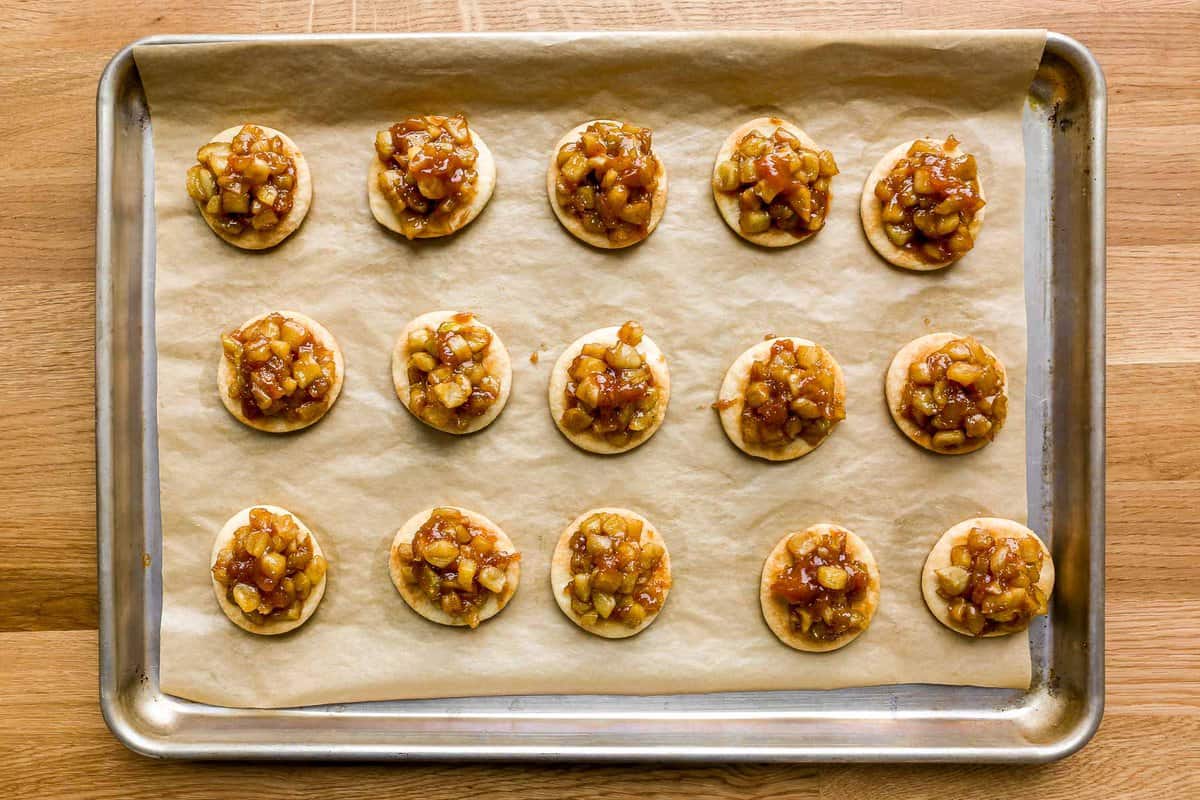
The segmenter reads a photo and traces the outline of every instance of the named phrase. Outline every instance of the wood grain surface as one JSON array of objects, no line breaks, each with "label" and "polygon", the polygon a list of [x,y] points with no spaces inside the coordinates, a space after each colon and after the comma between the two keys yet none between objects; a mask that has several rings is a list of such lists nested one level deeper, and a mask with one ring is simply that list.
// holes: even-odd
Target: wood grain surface
[{"label": "wood grain surface", "polygon": [[[0,0],[0,365],[0,685],[0,791],[14,797],[198,797],[306,794],[336,799],[363,795],[513,798],[899,798],[903,797],[1200,798],[1200,582],[1192,577],[1200,564],[1195,528],[1200,492],[1200,236],[1192,203],[1200,175],[1200,4],[1174,1],[931,3],[915,0],[843,0],[765,3],[647,0],[643,3],[373,0],[95,0],[69,4]],[[110,736],[98,712],[94,502],[94,98],[100,70],[115,51],[134,38],[157,33],[222,32],[460,31],[669,28],[833,29],[1042,26],[1075,36],[1094,51],[1109,81],[1107,713],[1097,737],[1081,754],[1038,768],[914,766],[512,767],[411,765],[279,767],[155,762],[130,753]]]}]

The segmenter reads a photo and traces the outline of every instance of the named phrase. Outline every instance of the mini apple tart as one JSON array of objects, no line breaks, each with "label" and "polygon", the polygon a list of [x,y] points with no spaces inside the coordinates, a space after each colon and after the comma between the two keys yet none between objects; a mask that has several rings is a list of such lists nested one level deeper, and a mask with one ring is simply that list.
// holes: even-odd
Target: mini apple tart
[{"label": "mini apple tart", "polygon": [[553,593],[562,612],[574,623],[588,632],[607,638],[623,638],[633,636],[648,627],[660,613],[672,585],[670,558],[662,537],[650,522],[637,513],[621,508],[597,508],[580,515],[561,534],[552,556],[551,579]]},{"label": "mini apple tart", "polygon": [[277,506],[261,505],[241,510],[226,523],[215,539],[211,559],[211,575],[214,592],[220,608],[233,623],[249,632],[264,635],[282,634],[299,627],[314,613],[325,592],[327,581],[327,562],[315,535],[303,522],[286,510]]},{"label": "mini apple tart", "polygon": [[408,118],[376,134],[375,155],[371,161],[367,182],[369,204],[375,218],[379,223],[409,239],[442,237],[457,232],[476,218],[490,200],[496,183],[496,163],[484,140],[469,125],[464,114],[452,116],[422,115]]},{"label": "mini apple tart", "polygon": [[958,633],[973,637],[996,637],[1026,630],[1034,616],[1046,614],[1055,578],[1054,566],[1048,548],[1033,531],[1014,521],[998,518],[972,518],[955,525],[942,535],[929,553],[922,571],[921,586],[926,605],[938,621]]},{"label": "mini apple tart", "polygon": [[797,650],[819,652],[835,650],[845,646],[867,630],[878,606],[880,589],[880,577],[874,557],[865,543],[854,533],[837,525],[819,524],[802,531],[788,534],[779,541],[765,562],[760,583],[760,603],[765,620],[772,631],[783,643]]},{"label": "mini apple tart", "polygon": [[285,134],[269,127],[248,124],[223,130],[197,152],[197,163],[188,169],[186,184],[188,194],[196,203],[209,227],[224,240],[240,248],[254,250],[269,248],[280,243],[299,227],[311,206],[313,187],[307,161],[295,143]]},{"label": "mini apple tart", "polygon": [[652,149],[651,129],[613,120],[595,120],[573,128],[558,142],[547,173],[547,190],[552,208],[559,221],[572,235],[593,246],[608,249],[627,247],[648,237],[659,223],[665,210],[668,184],[665,168]]},{"label": "mini apple tart", "polygon": [[985,200],[975,156],[961,151],[957,140],[952,135],[943,142],[918,140],[902,143],[883,157],[866,179],[861,200],[861,217],[865,232],[872,246],[885,260],[899,267],[922,271],[942,268],[961,258],[973,248],[983,223]]},{"label": "mini apple tart", "polygon": [[494,330],[469,312],[436,311],[421,315],[408,324],[399,337],[393,350],[392,365],[393,382],[398,398],[411,413],[427,425],[451,434],[463,434],[481,430],[497,418],[507,403],[512,387],[511,361],[507,349]]},{"label": "mini apple tart", "polygon": [[760,342],[740,355],[727,370],[714,407],[718,411],[724,431],[733,444],[749,455],[773,461],[791,460],[805,455],[818,447],[845,417],[846,388],[841,366],[826,349],[806,339],[795,337],[778,337]]},{"label": "mini apple tart", "polygon": [[885,382],[886,398],[893,420],[905,435],[926,449],[943,454],[963,454],[979,449],[994,439],[1006,419],[1008,399],[1004,366],[992,351],[973,338],[947,332],[925,335],[902,347],[890,363]]},{"label": "mini apple tart", "polygon": [[422,617],[442,625],[474,627],[501,612],[516,592],[520,576],[520,556],[511,540],[499,527],[481,514],[458,507],[437,507],[420,512],[408,520],[396,533],[389,553],[389,571],[394,585],[406,603]]},{"label": "mini apple tart", "polygon": [[312,318],[295,311],[280,311],[257,315],[221,337],[223,352],[218,369],[218,390],[225,408],[242,423],[265,432],[284,433],[308,427],[322,418],[341,394],[345,370],[341,350],[330,332]]},{"label": "mini apple tart", "polygon": [[613,454],[628,451],[647,441],[660,427],[665,417],[670,396],[670,377],[665,356],[636,321],[628,321],[621,326],[599,329],[580,338],[566,348],[555,364],[549,383],[549,405],[551,414],[560,431],[576,446],[594,453]]},{"label": "mini apple tart", "polygon": [[801,129],[789,121],[764,116],[747,122],[730,134],[718,153],[712,180],[714,199],[723,218],[732,229],[748,241],[766,247],[786,247],[812,237],[824,227],[832,198],[831,180],[839,171],[831,151],[822,149]]}]

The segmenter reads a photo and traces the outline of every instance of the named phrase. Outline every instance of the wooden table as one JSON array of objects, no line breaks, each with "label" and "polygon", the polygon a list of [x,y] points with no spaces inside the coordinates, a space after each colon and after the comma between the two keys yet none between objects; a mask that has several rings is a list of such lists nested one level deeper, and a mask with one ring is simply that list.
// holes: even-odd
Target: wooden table
[{"label": "wooden table", "polygon": [[[198,797],[229,793],[286,794],[301,785],[328,798],[406,789],[429,800],[479,794],[494,798],[657,797],[733,798],[1022,796],[1044,800],[1073,797],[1200,797],[1200,552],[1194,517],[1200,505],[1200,303],[1200,243],[1196,215],[1200,159],[1200,4],[1112,0],[1099,4],[1021,0],[996,11],[978,3],[860,0],[764,4],[752,15],[738,2],[651,0],[641,3],[354,0],[248,0],[46,3],[0,0],[0,363],[9,372],[0,378],[0,785],[19,797]],[[767,29],[1042,26],[1076,36],[1096,52],[1109,80],[1108,417],[1108,689],[1106,718],[1095,740],[1076,757],[1038,768],[906,766],[720,766],[705,768],[592,767],[306,766],[280,768],[155,762],[128,752],[109,735],[98,710],[94,502],[94,95],[101,68],[120,46],[145,34],[194,32],[475,31],[534,29],[720,28],[727,26]]]}]

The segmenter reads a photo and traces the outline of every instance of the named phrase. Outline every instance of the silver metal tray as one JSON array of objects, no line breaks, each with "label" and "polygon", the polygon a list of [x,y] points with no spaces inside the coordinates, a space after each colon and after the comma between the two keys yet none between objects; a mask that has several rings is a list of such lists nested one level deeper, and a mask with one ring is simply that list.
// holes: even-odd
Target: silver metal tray
[{"label": "silver metal tray", "polygon": [[[1031,629],[1034,673],[1029,691],[915,685],[818,691],[662,696],[521,696],[370,703],[277,710],[228,709],[189,702],[162,693],[158,682],[161,536],[158,492],[154,318],[155,234],[151,121],[130,46],[118,53],[103,72],[98,93],[96,412],[101,708],[111,731],[130,749],[156,757],[246,759],[479,759],[1044,762],[1064,757],[1086,744],[1097,728],[1103,711],[1104,579],[1104,221],[1106,102],[1103,75],[1088,50],[1068,37],[1051,33],[1024,111],[1027,168],[1025,274],[1029,328],[1028,489],[1031,526],[1049,534],[1059,577],[1050,618]],[[139,44],[227,41],[259,37],[172,36],[142,40]],[[326,38],[403,40],[406,36],[347,36]]]}]

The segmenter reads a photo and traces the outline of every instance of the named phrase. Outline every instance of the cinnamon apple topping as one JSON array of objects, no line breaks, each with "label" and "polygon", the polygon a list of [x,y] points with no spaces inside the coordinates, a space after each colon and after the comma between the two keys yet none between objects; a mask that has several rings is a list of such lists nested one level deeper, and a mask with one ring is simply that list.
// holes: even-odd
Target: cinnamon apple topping
[{"label": "cinnamon apple topping", "polygon": [[646,619],[659,611],[671,586],[670,572],[660,567],[666,552],[663,546],[648,536],[643,538],[644,525],[640,519],[607,512],[597,512],[587,517],[570,537],[570,581],[559,589],[570,598],[570,607],[585,627],[593,626],[604,620],[617,620],[631,628],[638,628]]},{"label": "cinnamon apple topping", "polygon": [[620,327],[615,344],[588,343],[569,365],[564,411],[560,420],[565,429],[573,433],[589,432],[615,447],[623,447],[653,426],[661,394],[649,365],[637,348],[643,337],[642,325],[629,320]]},{"label": "cinnamon apple topping", "polygon": [[227,598],[238,607],[251,623],[260,624],[270,620],[296,620],[300,618],[304,603],[325,578],[327,563],[323,556],[316,553],[312,537],[301,529],[290,514],[275,514],[265,508],[252,508],[249,513],[249,522],[235,530],[233,540],[221,549],[211,570],[214,578],[225,590]]},{"label": "cinnamon apple topping", "polygon": [[993,439],[1006,419],[1007,404],[1004,375],[998,362],[972,337],[951,340],[923,358],[911,362],[901,398],[901,413],[920,429],[919,434],[935,450],[955,449]]},{"label": "cinnamon apple topping", "polygon": [[751,366],[741,418],[742,435],[745,442],[770,446],[785,446],[798,438],[814,446],[826,436],[835,424],[846,417],[844,402],[837,392],[835,368],[820,348],[810,345],[799,345],[786,337],[772,342],[768,358],[754,362]]},{"label": "cinnamon apple topping", "polygon": [[965,543],[954,546],[950,552],[950,565],[935,570],[938,596],[947,601],[949,619],[955,627],[974,636],[1024,631],[1035,616],[1048,613],[1048,597],[1038,584],[1045,558],[1041,543],[1029,536],[1014,537],[993,535],[980,526],[970,530]]},{"label": "cinnamon apple topping", "polygon": [[651,147],[652,133],[650,129],[626,123],[599,121],[589,125],[576,141],[563,145],[555,156],[559,172],[555,184],[555,200],[562,209],[577,217],[586,231],[606,236],[614,244],[628,243],[647,236],[655,192],[658,188],[660,164]]},{"label": "cinnamon apple topping", "polygon": [[296,164],[280,136],[270,136],[260,127],[246,124],[233,138],[232,142],[209,142],[197,151],[197,163],[188,169],[186,185],[188,193],[215,222],[220,229],[231,235],[240,234],[248,228],[257,231],[268,231],[276,227],[293,208],[293,193],[297,188]]},{"label": "cinnamon apple topping", "polygon": [[507,571],[510,565],[519,559],[519,554],[503,552],[495,534],[477,526],[465,515],[453,508],[436,508],[414,535],[411,543],[400,543],[397,548],[401,579],[418,590],[446,614],[462,621],[472,628],[478,627],[480,612],[488,601],[504,592],[508,583]]},{"label": "cinnamon apple topping", "polygon": [[737,195],[740,209],[739,224],[742,233],[752,235],[778,229],[798,237],[817,232],[824,226],[829,204],[831,178],[839,172],[832,153],[827,150],[818,151],[805,147],[796,136],[780,125],[769,137],[757,131],[750,131],[738,141],[731,157],[717,166],[713,181],[717,191]]},{"label": "cinnamon apple topping", "polygon": [[319,341],[305,323],[276,312],[222,336],[223,355],[233,368],[236,378],[229,388],[230,397],[240,401],[242,414],[248,419],[277,416],[293,422],[309,423],[320,416],[329,406],[331,392],[337,380],[337,369],[334,353]]},{"label": "cinnamon apple topping", "polygon": [[770,587],[771,594],[787,603],[792,632],[814,642],[829,642],[862,630],[869,624],[868,594],[870,575],[866,565],[853,557],[847,548],[846,532],[836,529],[815,535],[796,533],[788,540],[786,548],[791,561],[775,578]]},{"label": "cinnamon apple topping", "polygon": [[976,160],[972,154],[951,155],[960,143],[951,135],[943,144],[922,140],[914,142],[907,153],[873,189],[880,206],[884,231],[892,245],[911,252],[927,263],[935,264],[958,259],[975,245],[970,227],[976,215],[985,204],[978,179]]},{"label": "cinnamon apple topping", "polygon": [[409,407],[419,418],[438,428],[466,430],[472,419],[483,415],[498,401],[501,390],[501,377],[488,372],[484,362],[494,339],[487,328],[475,323],[472,313],[458,313],[435,328],[429,327],[419,328],[409,333],[407,342],[410,353],[407,368],[410,386]]},{"label": "cinnamon apple topping", "polygon": [[480,154],[473,142],[467,119],[462,113],[451,117],[432,115],[413,116],[376,134],[375,149],[384,170],[378,175],[378,186],[400,221],[404,235],[410,239],[423,235],[442,235],[452,232],[453,214],[472,202],[476,194],[478,175],[475,167]]}]

